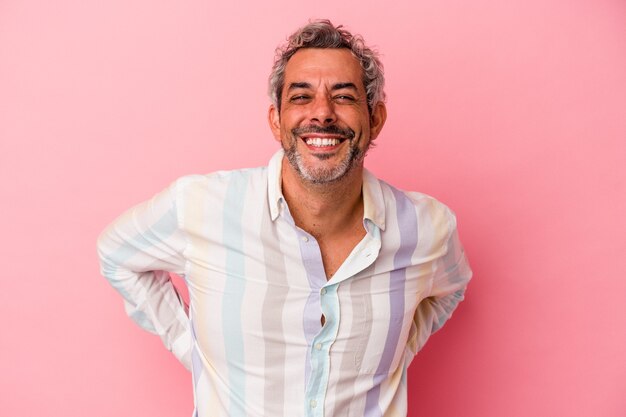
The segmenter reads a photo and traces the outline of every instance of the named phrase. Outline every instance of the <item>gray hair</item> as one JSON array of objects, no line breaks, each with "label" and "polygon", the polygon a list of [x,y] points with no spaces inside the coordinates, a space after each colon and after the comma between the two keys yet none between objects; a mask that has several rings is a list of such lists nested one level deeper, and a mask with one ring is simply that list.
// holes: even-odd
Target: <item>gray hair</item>
[{"label": "gray hair", "polygon": [[328,19],[312,21],[289,36],[287,43],[277,48],[273,67],[269,79],[269,95],[272,102],[279,112],[284,84],[286,66],[288,61],[299,49],[308,48],[345,48],[350,50],[359,61],[363,72],[363,83],[366,93],[368,107],[370,114],[377,103],[385,100],[383,66],[379,59],[377,52],[365,45],[363,38],[359,35],[353,35],[341,26],[334,26]]}]

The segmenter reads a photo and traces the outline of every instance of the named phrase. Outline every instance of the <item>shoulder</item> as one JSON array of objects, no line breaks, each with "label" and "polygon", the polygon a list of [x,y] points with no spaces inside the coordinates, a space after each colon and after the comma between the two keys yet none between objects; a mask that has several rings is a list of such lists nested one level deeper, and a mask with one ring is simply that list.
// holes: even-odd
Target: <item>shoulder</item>
[{"label": "shoulder", "polygon": [[267,193],[267,168],[263,167],[232,170],[222,170],[204,174],[185,175],[175,180],[170,187],[171,196],[175,201],[180,210],[187,212],[196,210],[201,207],[220,207],[238,201],[246,201],[251,202],[264,201]]},{"label": "shoulder", "polygon": [[443,218],[456,223],[456,218],[453,211],[445,204],[434,197],[424,193],[416,191],[408,191],[400,189],[379,179],[386,203],[395,203],[395,205],[401,205],[408,209],[413,209],[419,214],[427,214],[432,217]]},{"label": "shoulder", "polygon": [[417,229],[418,234],[422,237],[428,236],[430,241],[435,247],[444,245],[455,231],[457,226],[455,214],[448,206],[434,197],[424,193],[415,191],[407,191],[399,189],[381,180],[381,187],[385,196],[385,203],[387,215],[387,219],[395,218],[399,227],[403,225],[410,224],[414,225]]},{"label": "shoulder", "polygon": [[220,170],[205,174],[191,174],[180,177],[171,184],[171,187],[179,192],[199,191],[202,190],[226,188],[239,185],[243,183],[257,182],[262,181],[267,178],[267,167],[256,167],[254,168],[247,168],[232,170]]},{"label": "shoulder", "polygon": [[418,212],[428,213],[431,218],[439,218],[455,226],[456,224],[456,217],[453,211],[448,206],[432,196],[416,191],[403,191],[405,197],[411,202]]}]

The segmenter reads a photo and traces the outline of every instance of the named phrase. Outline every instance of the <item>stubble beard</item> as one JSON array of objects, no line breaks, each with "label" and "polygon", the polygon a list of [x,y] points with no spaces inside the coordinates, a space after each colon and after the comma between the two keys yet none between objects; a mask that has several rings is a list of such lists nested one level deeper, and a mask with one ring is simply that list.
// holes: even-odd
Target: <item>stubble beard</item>
[{"label": "stubble beard", "polygon": [[[309,183],[317,185],[328,184],[336,182],[347,176],[355,167],[360,166],[365,156],[367,149],[361,150],[355,143],[354,136],[348,139],[349,151],[343,159],[336,165],[332,167],[322,167],[314,168],[307,165],[297,148],[297,144],[300,139],[294,134],[292,134],[292,141],[288,147],[283,146],[284,151],[288,161],[292,167],[300,177],[300,178]],[[332,155],[324,154],[312,155],[320,160],[326,160],[334,156]]]}]

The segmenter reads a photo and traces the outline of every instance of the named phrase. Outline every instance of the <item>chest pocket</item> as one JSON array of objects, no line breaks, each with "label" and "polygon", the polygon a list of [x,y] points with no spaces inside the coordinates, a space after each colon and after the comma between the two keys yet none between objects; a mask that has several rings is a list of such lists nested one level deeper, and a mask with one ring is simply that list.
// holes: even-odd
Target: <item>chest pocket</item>
[{"label": "chest pocket", "polygon": [[406,305],[403,294],[401,300],[396,299],[388,293],[361,294],[354,312],[358,315],[354,321],[356,327],[362,329],[355,353],[354,363],[359,374],[383,375],[395,371],[403,356],[406,346],[415,308],[414,304]]}]

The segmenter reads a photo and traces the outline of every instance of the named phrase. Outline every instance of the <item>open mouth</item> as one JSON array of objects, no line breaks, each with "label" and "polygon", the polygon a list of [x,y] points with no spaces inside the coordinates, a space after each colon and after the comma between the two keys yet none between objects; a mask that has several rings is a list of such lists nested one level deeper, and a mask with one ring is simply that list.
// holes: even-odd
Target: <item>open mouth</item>
[{"label": "open mouth", "polygon": [[333,147],[339,145],[346,138],[338,138],[316,137],[306,137],[302,139],[308,146],[317,147],[315,148]]},{"label": "open mouth", "polygon": [[322,127],[318,126],[306,126],[293,129],[292,133],[297,136],[311,149],[329,151],[333,150],[345,141],[354,138],[354,133],[350,128],[344,129],[334,126],[326,126]]}]

